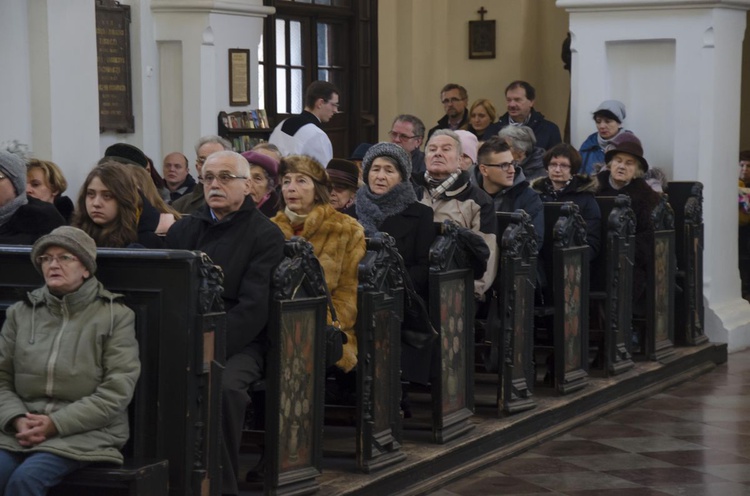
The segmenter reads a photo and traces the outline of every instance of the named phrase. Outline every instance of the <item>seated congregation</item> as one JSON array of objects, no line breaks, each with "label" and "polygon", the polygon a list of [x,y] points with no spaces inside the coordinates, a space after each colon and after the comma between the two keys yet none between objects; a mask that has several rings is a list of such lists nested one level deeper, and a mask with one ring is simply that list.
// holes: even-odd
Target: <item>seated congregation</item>
[{"label": "seated congregation", "polygon": [[[508,111],[490,131],[481,112],[497,115],[488,99],[472,104],[470,117],[462,87],[444,87],[445,125],[430,130],[423,154],[419,149],[425,127],[417,117],[400,114],[393,123],[390,141],[368,146],[359,163],[336,158],[325,164],[306,154],[283,155],[267,142],[239,155],[221,136],[204,136],[195,145],[197,180],[191,180],[183,154],[165,156],[163,180],[142,150],[124,143],[113,145],[87,176],[75,203],[64,196],[66,181],[58,165],[0,149],[0,246],[0,258],[18,267],[0,283],[4,324],[0,333],[0,411],[6,411],[0,429],[0,488],[29,483],[28,469],[43,455],[54,459],[34,494],[95,484],[83,474],[129,487],[148,479],[142,494],[162,494],[168,471],[170,494],[186,494],[207,483],[213,494],[238,494],[245,478],[263,481],[265,492],[314,492],[320,486],[323,423],[345,411],[356,430],[356,468],[368,474],[404,461],[403,432],[428,417],[431,442],[443,445],[473,430],[475,379],[496,383],[498,416],[534,409],[534,388],[547,386],[563,396],[581,390],[595,377],[616,376],[632,369],[636,360],[670,361],[676,344],[703,344],[701,184],[669,183],[670,196],[654,191],[644,177],[650,169],[639,138],[620,127],[626,109],[610,100],[594,112],[598,136],[587,141],[587,156],[560,140],[559,129],[533,109],[533,87],[520,81],[507,87]],[[91,361],[103,370],[89,381],[77,378],[66,354],[87,338]],[[123,463],[123,446],[128,462],[146,456],[157,461],[128,476],[106,468]],[[240,460],[249,439],[260,446],[260,460],[248,475]],[[40,384],[61,384],[60,399],[32,380],[18,382],[36,362]],[[94,438],[104,456],[82,455],[79,439]],[[184,341],[187,328],[190,344],[169,362],[170,340]],[[180,407],[194,412],[195,420],[166,425]],[[177,436],[181,428],[194,436],[165,449],[164,435]],[[157,437],[146,404],[160,399]],[[36,279],[28,264],[42,272],[46,286],[23,295]],[[191,394],[170,405],[170,383]],[[75,330],[58,329],[61,318],[82,320]],[[100,271],[110,294],[97,280],[97,247],[105,262]],[[106,396],[107,412],[101,412],[98,396]],[[431,397],[427,409],[413,397]],[[94,287],[86,302],[79,295]]]}]

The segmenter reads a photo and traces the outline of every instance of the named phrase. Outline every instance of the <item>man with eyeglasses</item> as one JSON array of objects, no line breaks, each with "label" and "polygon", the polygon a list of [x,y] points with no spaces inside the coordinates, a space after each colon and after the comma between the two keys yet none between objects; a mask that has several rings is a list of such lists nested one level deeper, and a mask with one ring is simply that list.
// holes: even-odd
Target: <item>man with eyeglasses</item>
[{"label": "man with eyeglasses", "polygon": [[214,135],[207,135],[199,139],[195,146],[196,156],[196,160],[195,164],[199,183],[194,186],[191,192],[173,201],[174,202],[170,205],[182,214],[192,214],[205,205],[204,190],[201,180],[201,174],[203,165],[206,160],[212,153],[220,151],[232,151],[232,144],[227,140],[221,137]]},{"label": "man with eyeglasses", "polygon": [[537,192],[532,189],[523,172],[514,159],[510,146],[506,141],[498,137],[493,137],[483,143],[479,150],[477,159],[479,165],[475,170],[475,181],[492,199],[494,203],[494,210],[498,212],[513,212],[518,209],[523,209],[530,216],[536,232],[540,250],[544,239],[544,211],[542,202]]},{"label": "man with eyeglasses", "polygon": [[536,96],[534,87],[526,81],[517,80],[512,82],[506,87],[505,92],[507,111],[498,121],[500,129],[510,126],[529,126],[533,131],[537,141],[537,145],[546,151],[562,141],[559,127],[554,123],[546,119],[544,115],[534,109],[534,105]]},{"label": "man with eyeglasses", "polygon": [[440,94],[440,98],[444,108],[445,114],[438,122],[437,126],[431,128],[428,134],[428,140],[437,129],[444,129],[457,130],[468,124],[469,119],[467,106],[468,102],[468,94],[466,90],[463,86],[453,83],[449,83],[443,87]]},{"label": "man with eyeglasses", "polygon": [[284,238],[279,228],[257,209],[250,195],[250,165],[244,157],[232,151],[219,151],[210,155],[202,166],[202,180],[206,204],[193,215],[181,219],[170,228],[166,240],[167,248],[199,250],[207,254],[224,271],[223,296],[226,313],[226,362],[222,380],[222,494],[238,494],[239,451],[246,407],[249,400],[248,387],[261,378],[264,367],[267,317],[270,304],[270,283],[273,270],[283,258]]},{"label": "man with eyeglasses", "polygon": [[281,152],[283,156],[300,154],[309,156],[319,161],[324,168],[333,156],[332,144],[329,137],[321,127],[321,125],[330,121],[339,109],[339,91],[335,85],[326,81],[315,81],[307,87],[305,97],[305,105],[302,113],[286,119],[277,125],[269,138],[269,142],[277,146]]},{"label": "man with eyeglasses", "polygon": [[425,173],[425,155],[420,149],[424,135],[425,127],[423,122],[418,117],[408,114],[401,114],[396,117],[393,122],[389,134],[390,142],[398,145],[411,155],[412,173],[421,174]]}]

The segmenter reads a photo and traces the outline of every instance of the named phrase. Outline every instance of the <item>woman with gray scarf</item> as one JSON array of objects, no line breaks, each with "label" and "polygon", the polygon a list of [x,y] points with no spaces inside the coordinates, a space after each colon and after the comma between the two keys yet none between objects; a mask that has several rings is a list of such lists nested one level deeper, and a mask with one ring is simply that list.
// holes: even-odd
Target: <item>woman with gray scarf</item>
[{"label": "woman with gray scarf", "polygon": [[[418,202],[411,181],[411,158],[399,145],[382,142],[372,146],[363,158],[363,186],[358,190],[355,204],[357,217],[364,228],[367,237],[382,231],[392,236],[416,291],[427,304],[428,300],[429,250],[435,238],[435,228],[433,222],[433,209]],[[402,373],[405,380],[427,384],[430,378],[433,348],[416,349],[403,342],[402,349]],[[405,395],[401,405],[406,417],[412,416]]]},{"label": "woman with gray scarf", "polygon": [[433,225],[433,209],[418,202],[412,185],[409,179],[411,175],[411,158],[399,145],[383,142],[370,147],[363,160],[363,174],[364,186],[358,190],[355,204],[357,217],[368,237],[377,232],[385,232],[393,237],[417,292],[427,301],[427,284],[429,269],[429,250],[435,236],[435,229]]},{"label": "woman with gray scarf", "polygon": [[26,195],[26,182],[27,168],[23,159],[17,155],[8,151],[0,149],[0,244],[8,244],[31,245],[39,238],[56,228],[65,224],[64,219],[53,205]]}]

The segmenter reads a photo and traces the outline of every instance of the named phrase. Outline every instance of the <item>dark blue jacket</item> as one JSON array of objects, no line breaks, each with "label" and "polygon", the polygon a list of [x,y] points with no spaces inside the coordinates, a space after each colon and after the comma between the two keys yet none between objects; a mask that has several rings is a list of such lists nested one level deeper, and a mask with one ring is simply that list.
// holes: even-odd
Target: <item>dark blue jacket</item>
[{"label": "dark blue jacket", "polygon": [[[561,134],[557,125],[552,122],[545,119],[544,115],[532,108],[528,122],[524,124],[529,127],[534,131],[537,141],[536,146],[548,150],[557,144],[562,142]],[[507,112],[499,118],[500,130],[510,124],[509,115]]]}]

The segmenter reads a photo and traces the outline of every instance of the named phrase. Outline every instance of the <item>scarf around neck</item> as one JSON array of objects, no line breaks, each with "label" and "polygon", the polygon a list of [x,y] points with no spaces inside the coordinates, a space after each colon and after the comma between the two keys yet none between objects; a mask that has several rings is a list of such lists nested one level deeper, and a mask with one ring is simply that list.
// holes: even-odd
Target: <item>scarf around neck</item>
[{"label": "scarf around neck", "polygon": [[453,173],[447,178],[441,182],[431,177],[429,172],[425,172],[425,178],[428,184],[428,189],[433,200],[437,199],[444,193],[449,190],[461,175],[462,171],[459,169]]},{"label": "scarf around neck", "polygon": [[2,206],[0,206],[0,226],[5,225],[17,211],[19,208],[28,203],[27,195],[25,193],[20,194],[13,199],[9,202]]},{"label": "scarf around neck", "polygon": [[290,210],[287,205],[284,210],[285,214],[289,220],[292,227],[296,229],[298,227],[303,226],[305,222],[309,215],[310,214],[304,215],[299,215],[294,212]]},{"label": "scarf around neck", "polygon": [[617,137],[624,131],[622,127],[620,128],[619,128],[617,133],[609,139],[607,140],[603,139],[599,133],[596,134],[597,138],[598,145],[600,146],[601,150],[605,151],[607,146],[611,144],[613,140]]},{"label": "scarf around neck", "polygon": [[376,233],[384,220],[394,215],[401,213],[411,204],[417,201],[416,195],[410,182],[406,181],[398,184],[386,193],[378,195],[372,192],[368,186],[364,186],[358,190],[355,204],[357,219],[364,228],[366,236],[371,236]]}]

